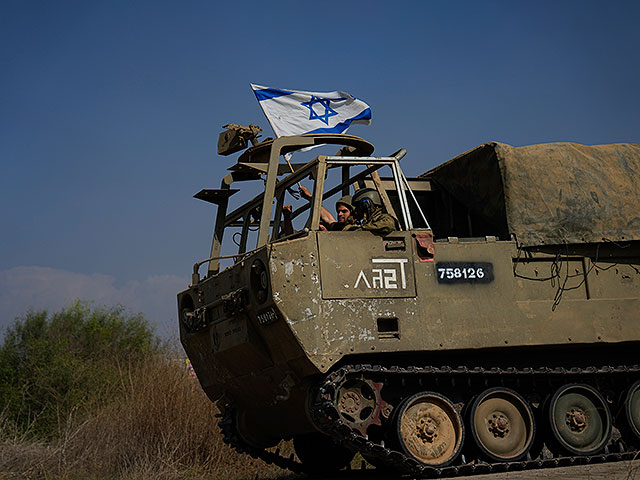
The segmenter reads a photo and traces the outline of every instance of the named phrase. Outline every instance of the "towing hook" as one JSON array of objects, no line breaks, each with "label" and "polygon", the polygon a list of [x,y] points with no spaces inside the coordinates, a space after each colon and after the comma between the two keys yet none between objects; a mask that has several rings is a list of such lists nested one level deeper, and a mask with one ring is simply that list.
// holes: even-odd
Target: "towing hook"
[{"label": "towing hook", "polygon": [[295,382],[293,378],[290,373],[287,373],[285,377],[279,385],[278,388],[284,393],[280,394],[276,394],[274,404],[287,401],[290,398],[291,390]]}]

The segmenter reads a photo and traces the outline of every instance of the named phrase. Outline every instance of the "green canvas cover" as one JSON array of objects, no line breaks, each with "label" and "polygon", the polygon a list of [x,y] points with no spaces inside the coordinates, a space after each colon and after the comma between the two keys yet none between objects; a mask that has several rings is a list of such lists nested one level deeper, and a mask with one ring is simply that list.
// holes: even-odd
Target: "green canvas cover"
[{"label": "green canvas cover", "polygon": [[497,231],[515,235],[520,244],[526,246],[552,244],[640,240],[640,144],[615,144],[588,146],[572,143],[554,143],[517,147],[495,142],[491,142],[475,148],[423,174],[436,186],[458,201]]}]

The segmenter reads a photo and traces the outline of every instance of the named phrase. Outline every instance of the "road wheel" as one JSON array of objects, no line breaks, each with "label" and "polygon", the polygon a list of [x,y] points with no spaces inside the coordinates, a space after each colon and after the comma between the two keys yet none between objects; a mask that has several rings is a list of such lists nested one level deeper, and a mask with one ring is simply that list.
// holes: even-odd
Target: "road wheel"
[{"label": "road wheel", "polygon": [[471,435],[477,447],[484,456],[493,461],[503,462],[516,461],[524,457],[533,444],[534,432],[534,422],[532,410],[525,400],[519,394],[512,390],[498,387],[486,390],[475,399],[470,410],[469,420]]},{"label": "road wheel", "polygon": [[592,455],[602,450],[610,438],[612,426],[611,414],[605,400],[599,392],[589,385],[577,384],[567,384],[558,389],[552,397],[548,405],[548,418],[550,429],[554,439],[562,449],[572,455]]},{"label": "road wheel", "polygon": [[417,461],[430,466],[439,467],[449,465],[459,455],[463,442],[464,431],[460,414],[451,401],[442,395],[431,392],[421,392],[406,399],[399,408],[395,417],[397,438],[402,450]]}]

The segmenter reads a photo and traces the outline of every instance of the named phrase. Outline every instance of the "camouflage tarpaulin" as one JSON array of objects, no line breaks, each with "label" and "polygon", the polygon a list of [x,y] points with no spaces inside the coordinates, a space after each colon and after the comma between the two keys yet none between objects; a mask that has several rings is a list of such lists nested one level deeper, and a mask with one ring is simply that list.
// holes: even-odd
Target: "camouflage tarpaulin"
[{"label": "camouflage tarpaulin", "polygon": [[518,147],[493,142],[482,145],[459,156],[424,174],[439,188],[445,191],[501,233],[514,234],[522,245],[531,245],[636,240],[640,240],[640,144],[618,144],[587,146],[571,143],[555,143]]}]

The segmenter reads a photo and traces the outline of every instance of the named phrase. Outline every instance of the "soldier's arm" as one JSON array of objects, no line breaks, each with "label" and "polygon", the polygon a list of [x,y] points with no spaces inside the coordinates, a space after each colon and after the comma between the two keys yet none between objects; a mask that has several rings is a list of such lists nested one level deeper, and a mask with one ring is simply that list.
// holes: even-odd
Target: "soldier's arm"
[{"label": "soldier's arm", "polygon": [[386,235],[398,229],[395,220],[391,215],[385,214],[379,218],[370,222],[366,223],[362,225],[362,230],[371,231],[378,235]]},{"label": "soldier's arm", "polygon": [[292,211],[292,205],[284,205],[282,209],[283,221],[282,234],[286,236],[294,233],[294,230],[291,217]]},{"label": "soldier's arm", "polygon": [[[336,220],[330,212],[326,208],[322,206],[320,216],[321,221],[327,224],[331,224],[336,222]],[[306,188],[300,185],[300,193],[302,197],[310,201],[312,197],[311,192]]]},{"label": "soldier's arm", "polygon": [[347,224],[343,229],[343,231],[360,231],[362,230],[362,226],[358,224]]}]

